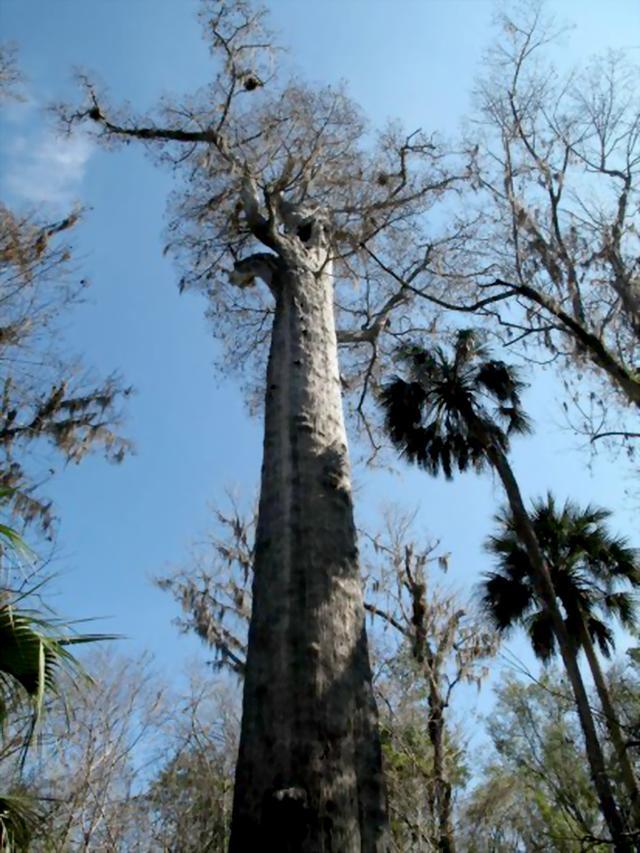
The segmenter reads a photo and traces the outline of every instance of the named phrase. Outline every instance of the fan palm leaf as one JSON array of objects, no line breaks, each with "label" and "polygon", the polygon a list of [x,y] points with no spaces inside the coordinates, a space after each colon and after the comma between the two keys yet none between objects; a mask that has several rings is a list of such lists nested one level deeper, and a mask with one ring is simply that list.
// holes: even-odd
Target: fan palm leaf
[{"label": "fan palm leaf", "polygon": [[31,610],[21,609],[8,602],[0,604],[0,723],[4,717],[7,695],[16,688],[32,702],[35,723],[41,714],[45,695],[58,695],[63,671],[73,679],[86,676],[79,662],[70,651],[68,647],[114,638],[110,635],[98,634],[73,635],[61,620],[43,618],[41,614]]},{"label": "fan palm leaf", "polygon": [[447,479],[452,479],[455,470],[480,469],[486,464],[486,444],[474,430],[473,423],[481,423],[484,434],[490,436],[504,451],[508,450],[510,434],[529,432],[530,424],[521,407],[520,393],[524,386],[515,368],[491,357],[477,332],[464,329],[457,334],[451,355],[440,346],[429,350],[413,344],[400,351],[400,360],[406,368],[406,378],[396,376],[382,389],[381,400],[385,413],[386,429],[393,443],[409,460],[433,475],[442,472]]},{"label": "fan palm leaf", "polygon": [[[74,635],[62,620],[45,617],[41,612],[21,606],[32,590],[18,595],[0,587],[0,727],[4,724],[12,699],[25,700],[31,705],[31,723],[21,751],[21,768],[43,710],[46,696],[62,696],[62,673],[66,675],[65,683],[83,678],[89,679],[79,662],[69,650],[70,646],[114,638],[108,635],[96,634]],[[32,798],[18,793],[0,792],[0,853],[12,853],[28,849],[32,832],[41,818]],[[15,554],[30,554],[29,550],[18,533],[6,524],[0,524],[0,551]],[[8,490],[1,490],[0,501],[8,499]]]},{"label": "fan palm leaf", "polygon": [[[615,618],[628,629],[636,625],[637,603],[634,593],[640,584],[640,561],[638,555],[623,538],[613,536],[606,527],[610,512],[592,505],[582,509],[569,500],[560,508],[551,494],[546,499],[535,504],[531,522],[550,574],[555,594],[562,607],[566,630],[575,648],[584,650],[602,707],[604,719],[617,757],[634,821],[640,828],[640,788],[615,708],[595,648],[607,659],[616,645],[611,623]],[[535,573],[518,536],[514,519],[506,512],[497,517],[501,530],[487,541],[488,550],[497,558],[498,570],[486,574],[481,587],[482,603],[496,628],[504,633],[519,624],[527,630],[534,654],[546,662],[556,652],[556,638],[546,602],[541,600],[536,585],[530,582]]]},{"label": "fan palm leaf", "polygon": [[[605,525],[611,513],[593,505],[582,509],[569,500],[561,508],[551,494],[545,500],[536,502],[531,518],[535,533],[546,560],[557,596],[562,605],[567,627],[575,642],[580,645],[578,626],[583,617],[591,639],[608,658],[614,647],[614,636],[606,620],[617,619],[627,628],[635,626],[637,609],[633,589],[640,586],[640,564],[637,554],[623,538],[612,536]],[[482,605],[499,631],[506,631],[518,624],[531,626],[531,617],[545,609],[531,580],[533,572],[527,553],[520,540],[511,514],[506,512],[498,515],[499,532],[487,540],[486,547],[496,558],[498,570],[486,574],[481,589]],[[628,589],[617,589],[622,584]],[[529,601],[523,601],[526,592]]]},{"label": "fan palm leaf", "polygon": [[29,849],[31,838],[41,818],[40,812],[34,803],[33,799],[23,794],[0,795],[0,853],[20,853]]}]

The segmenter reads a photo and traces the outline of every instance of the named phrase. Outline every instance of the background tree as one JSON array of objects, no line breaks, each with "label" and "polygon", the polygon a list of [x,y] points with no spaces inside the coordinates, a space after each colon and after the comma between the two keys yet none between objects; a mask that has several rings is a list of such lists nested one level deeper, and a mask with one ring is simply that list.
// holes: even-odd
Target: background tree
[{"label": "background tree", "polygon": [[37,749],[28,755],[22,779],[22,791],[36,804],[38,813],[29,848],[37,853],[61,853],[70,849],[129,851],[140,853],[163,849],[226,851],[230,826],[231,795],[239,729],[239,697],[236,691],[204,673],[202,667],[192,667],[184,689],[172,691],[161,679],[147,656],[128,658],[111,647],[91,656],[87,664],[94,676],[90,691],[64,678],[60,679],[68,699],[66,706],[55,696],[48,704]]},{"label": "background tree", "polygon": [[583,730],[593,780],[614,844],[624,851],[631,848],[611,787],[588,698],[577,662],[577,655],[559,609],[550,574],[507,456],[510,434],[528,432],[528,423],[519,396],[523,386],[514,368],[492,358],[476,332],[465,330],[458,333],[451,354],[439,346],[429,350],[417,345],[404,348],[399,355],[408,368],[409,379],[396,377],[386,385],[381,398],[389,434],[394,445],[409,459],[433,475],[441,471],[450,479],[455,465],[461,471],[472,465],[479,471],[488,463],[496,471],[505,489],[516,528],[531,565],[535,582],[550,619],[575,696]]},{"label": "background tree", "polygon": [[[529,675],[526,683],[512,675],[504,676],[496,687],[496,705],[487,721],[488,732],[493,745],[493,750],[465,804],[461,820],[465,849],[476,851],[555,850],[577,853],[585,848],[604,851],[609,849],[596,797],[588,775],[586,757],[580,746],[579,725],[569,684],[550,667],[537,680]],[[621,708],[620,675],[613,670],[609,673],[617,707]],[[619,778],[619,764],[612,750],[607,756],[609,771],[613,778]]]},{"label": "background tree", "polygon": [[[52,507],[38,488],[54,471],[45,473],[52,458],[78,462],[91,450],[102,449],[111,460],[120,461],[129,444],[117,435],[118,405],[128,392],[115,375],[96,385],[78,360],[71,357],[62,342],[60,323],[85,290],[86,281],[78,280],[66,236],[79,220],[79,210],[55,222],[29,212],[15,211],[0,203],[0,365],[0,501],[4,512],[11,512],[25,523],[34,522],[51,537]],[[42,579],[37,577],[40,568],[34,556],[11,526],[0,523],[0,722],[3,728],[0,753],[2,786],[12,793],[3,797],[0,809],[0,833],[2,849],[25,849],[42,820],[42,809],[24,794],[23,766],[34,737],[42,723],[45,706],[56,697],[62,703],[72,683],[85,680],[85,673],[69,647],[106,638],[102,635],[80,635],[43,605],[41,598]],[[16,47],[0,44],[0,104],[21,97]]]},{"label": "background tree", "polygon": [[564,404],[570,424],[579,432],[612,441],[624,439],[631,455],[640,433],[640,383],[637,366],[640,355],[640,298],[638,177],[640,166],[640,104],[636,70],[623,55],[610,52],[576,70],[560,71],[554,66],[551,47],[567,33],[547,17],[541,0],[511,6],[496,17],[500,33],[485,58],[485,72],[476,86],[475,110],[467,122],[463,145],[469,170],[460,217],[448,240],[420,243],[394,271],[399,285],[412,289],[441,308],[473,314],[509,348],[537,364],[555,363],[561,371],[570,366],[579,384],[560,373],[572,405]]},{"label": "background tree", "polygon": [[199,668],[191,674],[189,688],[177,705],[178,711],[166,733],[170,751],[169,756],[157,771],[144,796],[145,804],[151,815],[153,842],[163,849],[178,849],[187,853],[203,851],[226,853],[230,835],[234,773],[240,724],[239,692],[221,682],[212,682]]},{"label": "background tree", "polygon": [[198,547],[193,549],[187,566],[155,580],[157,585],[170,593],[179,604],[183,615],[174,621],[182,632],[193,631],[216,655],[216,665],[243,677],[245,668],[247,637],[252,605],[251,592],[254,552],[256,512],[244,509],[230,496],[228,510],[213,509],[215,525]]},{"label": "background tree", "polygon": [[71,683],[65,684],[69,700],[66,705],[56,701],[50,704],[38,749],[30,756],[25,768],[24,779],[26,787],[39,802],[45,812],[32,846],[35,851],[62,851],[74,849],[148,850],[148,825],[143,809],[138,806],[136,796],[144,792],[145,775],[157,763],[161,729],[169,717],[166,688],[145,658],[127,659],[109,651],[94,655],[87,663],[94,680],[91,690],[79,688]]},{"label": "background tree", "polygon": [[[405,837],[404,844],[421,851],[420,835],[429,846],[423,849],[456,850],[456,836],[454,828],[454,786],[460,779],[460,761],[461,747],[454,737],[455,690],[463,683],[473,684],[478,688],[488,672],[486,663],[497,651],[496,635],[485,629],[468,607],[462,608],[458,596],[440,589],[432,582],[431,573],[433,564],[446,569],[448,558],[433,556],[434,547],[420,548],[410,540],[413,518],[390,512],[387,517],[384,534],[368,538],[371,545],[365,608],[382,622],[384,634],[375,644],[377,658],[397,676],[405,670],[403,681],[409,695],[411,679],[422,700],[416,710],[424,715],[422,730],[430,749],[430,758],[425,762],[424,749],[420,755],[422,796],[418,808],[423,811],[422,797],[426,797],[428,819],[417,838]],[[392,738],[404,742],[403,734],[412,735],[417,730],[410,724],[406,731],[401,721],[403,714],[394,710],[381,685],[377,685],[391,718],[391,739],[387,741],[387,770],[391,762]],[[412,823],[405,798],[396,803],[390,801],[399,825],[406,824],[413,833],[420,825],[420,820]],[[395,639],[389,643],[386,628],[391,628]],[[398,706],[406,712],[408,703],[400,699]],[[407,780],[402,773],[399,794]]]},{"label": "background tree", "polygon": [[[46,532],[52,521],[52,504],[40,494],[39,487],[50,474],[49,461],[57,457],[66,462],[78,462],[91,450],[101,449],[111,461],[120,461],[130,446],[117,432],[120,402],[129,392],[115,374],[96,384],[80,360],[70,355],[61,335],[61,323],[85,292],[88,283],[77,274],[67,237],[80,218],[79,209],[54,222],[32,213],[12,210],[0,202],[0,303],[2,310],[0,327],[0,486],[11,489],[11,502],[14,510],[26,522],[37,521]],[[16,51],[8,46],[0,46],[0,104],[18,95],[20,76],[15,63]],[[43,455],[47,463],[41,468]]]},{"label": "background tree", "polygon": [[[389,808],[391,828],[391,850],[398,853],[410,849],[422,852],[439,850],[440,836],[438,815],[434,792],[437,782],[429,725],[429,712],[424,681],[408,648],[402,646],[393,657],[377,656],[377,645],[373,649],[376,674],[375,686],[379,704],[385,775],[389,796]],[[446,718],[446,744],[444,755],[448,781],[452,790],[450,826],[453,843],[457,840],[458,821],[453,810],[460,792],[464,789],[470,775],[467,763],[466,734],[463,726],[457,727],[455,721],[456,701]]]},{"label": "background tree", "polygon": [[488,206],[478,237],[491,247],[480,254],[488,268],[511,283],[501,290],[506,296],[515,335],[531,337],[555,354],[585,366],[590,365],[635,409],[640,405],[640,388],[636,368],[640,343],[640,297],[638,273],[638,171],[640,167],[640,106],[635,79],[638,73],[613,53],[593,61],[583,70],[562,75],[545,62],[544,49],[557,33],[534,2],[521,17],[502,16],[502,41],[493,49],[491,71],[478,88],[480,148],[475,179]]}]

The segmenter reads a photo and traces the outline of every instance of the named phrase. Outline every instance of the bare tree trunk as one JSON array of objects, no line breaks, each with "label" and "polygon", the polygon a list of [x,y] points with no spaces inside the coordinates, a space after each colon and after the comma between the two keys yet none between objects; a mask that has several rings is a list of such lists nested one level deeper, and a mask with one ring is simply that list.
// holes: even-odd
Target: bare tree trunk
[{"label": "bare tree trunk", "polygon": [[265,850],[296,853],[380,853],[387,850],[386,810],[376,709],[373,697],[351,495],[350,474],[339,379],[330,264],[317,272],[279,257],[271,282],[276,304],[267,379],[264,452],[256,547],[253,599],[244,690],[243,714],[229,853]]},{"label": "bare tree trunk", "polygon": [[445,755],[445,726],[443,702],[439,692],[432,679],[429,694],[429,714],[428,731],[433,750],[434,771],[435,779],[435,798],[438,827],[438,850],[442,853],[455,853],[456,849],[451,817],[451,809],[452,789],[447,770]]},{"label": "bare tree trunk", "polygon": [[640,833],[640,793],[636,776],[625,742],[616,711],[614,707],[608,687],[583,617],[580,620],[581,644],[585,652],[602,707],[608,731],[619,762],[622,778],[630,800],[630,808],[635,830]]},{"label": "bare tree trunk", "polygon": [[625,827],[616,803],[604,759],[587,694],[577,662],[577,649],[568,633],[558,605],[553,584],[530,519],[526,511],[518,485],[504,452],[494,443],[481,422],[472,414],[468,421],[487,448],[487,453],[504,486],[518,532],[534,571],[534,579],[540,596],[552,619],[554,630],[564,665],[573,691],[586,748],[592,778],[598,797],[601,811],[608,827],[615,850],[631,853],[634,848]]}]

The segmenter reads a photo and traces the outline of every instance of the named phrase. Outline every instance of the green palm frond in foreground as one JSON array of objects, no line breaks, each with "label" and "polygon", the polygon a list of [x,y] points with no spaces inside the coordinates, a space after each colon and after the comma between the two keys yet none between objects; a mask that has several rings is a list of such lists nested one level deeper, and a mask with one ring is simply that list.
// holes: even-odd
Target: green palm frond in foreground
[{"label": "green palm frond in foreground", "polygon": [[[18,777],[42,714],[46,697],[57,697],[65,701],[62,684],[92,681],[68,647],[109,639],[116,639],[113,635],[93,634],[74,634],[67,623],[55,617],[48,617],[38,610],[24,607],[23,603],[35,590],[18,594],[0,586],[0,736],[3,736],[9,708],[15,707],[15,702],[26,701],[31,709],[31,722],[22,747],[22,755],[18,771]],[[39,812],[32,798],[17,791],[0,792],[0,853],[16,853],[28,849],[31,836],[40,818]],[[0,526],[0,552],[14,557],[31,553],[21,536],[11,527],[3,523]],[[0,504],[8,499],[9,491],[0,488]]]},{"label": "green palm frond in foreground", "polygon": [[30,797],[18,794],[4,795],[0,794],[0,853],[18,853],[28,850],[34,828],[40,819],[40,814]]}]

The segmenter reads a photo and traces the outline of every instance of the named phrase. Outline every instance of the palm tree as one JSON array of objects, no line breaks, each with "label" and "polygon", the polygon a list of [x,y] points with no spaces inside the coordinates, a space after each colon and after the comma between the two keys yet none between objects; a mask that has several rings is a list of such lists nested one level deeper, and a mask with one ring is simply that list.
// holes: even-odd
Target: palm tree
[{"label": "palm tree", "polygon": [[[30,721],[28,732],[21,745],[20,770],[41,716],[46,697],[57,696],[63,698],[61,688],[63,672],[74,680],[88,677],[79,662],[68,650],[67,646],[113,638],[106,635],[72,635],[66,624],[58,619],[44,616],[40,611],[24,608],[25,600],[34,590],[15,594],[4,585],[0,587],[0,732],[4,729],[10,710],[27,703],[29,709]],[[28,849],[30,837],[41,815],[31,797],[19,791],[0,792],[0,853]],[[0,555],[10,559],[18,554],[30,554],[29,550],[18,533],[8,525],[0,523]],[[0,505],[11,498],[11,489],[0,489]]]},{"label": "palm tree", "polygon": [[546,607],[574,695],[583,732],[592,777],[602,811],[617,851],[631,851],[632,847],[614,798],[586,691],[577,662],[577,654],[560,611],[549,571],[524,504],[517,481],[507,458],[512,434],[526,434],[531,428],[521,405],[520,395],[524,386],[514,368],[492,357],[477,333],[471,330],[457,332],[451,356],[441,346],[430,349],[415,345],[400,351],[400,359],[407,369],[408,379],[397,376],[382,390],[381,400],[386,416],[386,427],[393,443],[407,459],[434,475],[442,471],[449,480],[453,475],[454,466],[463,471],[470,467],[480,470],[488,465],[496,471],[505,489],[517,532],[530,561],[533,581],[540,599]]},{"label": "palm tree", "polygon": [[[531,521],[551,575],[556,594],[564,611],[566,627],[576,646],[584,651],[598,692],[608,730],[618,759],[636,825],[640,828],[640,790],[605,678],[595,650],[595,645],[607,659],[614,647],[614,635],[608,623],[615,618],[626,628],[634,628],[637,606],[629,587],[640,586],[640,562],[637,554],[624,539],[610,535],[605,523],[611,512],[590,505],[583,510],[569,501],[559,510],[552,495],[548,495],[546,500],[535,503]],[[556,640],[548,613],[537,593],[528,556],[519,539],[512,515],[507,512],[497,516],[501,531],[488,540],[488,549],[497,557],[498,569],[486,575],[482,585],[483,603],[497,629],[505,632],[518,623],[526,627],[535,655],[547,661],[556,652]]]}]

